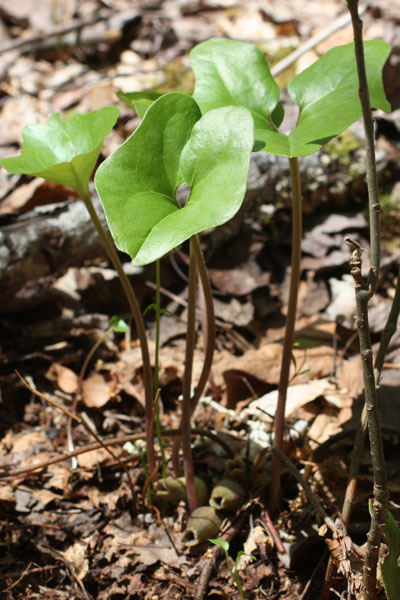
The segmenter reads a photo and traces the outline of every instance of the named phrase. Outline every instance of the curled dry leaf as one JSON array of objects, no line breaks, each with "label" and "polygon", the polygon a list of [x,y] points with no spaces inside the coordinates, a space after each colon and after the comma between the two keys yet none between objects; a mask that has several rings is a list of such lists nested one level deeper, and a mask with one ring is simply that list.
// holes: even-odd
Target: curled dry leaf
[{"label": "curled dry leaf", "polygon": [[87,546],[79,542],[75,542],[72,546],[69,547],[66,551],[62,553],[66,561],[73,567],[74,573],[78,580],[82,580],[86,575],[89,569],[89,563],[86,557],[86,552]]},{"label": "curled dry leaf", "polygon": [[46,377],[51,381],[56,382],[59,389],[63,392],[69,394],[73,394],[77,391],[78,383],[78,377],[75,372],[68,368],[62,365],[57,363],[53,363],[50,367],[46,373]]},{"label": "curled dry leaf", "polygon": [[110,384],[101,373],[94,373],[87,378],[83,383],[82,388],[82,400],[87,407],[94,407],[99,408],[105,405],[114,395],[114,391]]}]

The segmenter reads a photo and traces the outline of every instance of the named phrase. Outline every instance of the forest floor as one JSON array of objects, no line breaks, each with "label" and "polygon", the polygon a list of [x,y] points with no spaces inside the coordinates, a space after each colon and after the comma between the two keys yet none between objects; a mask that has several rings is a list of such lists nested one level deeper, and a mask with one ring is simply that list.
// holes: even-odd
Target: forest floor
[{"label": "forest floor", "polygon": [[[79,199],[70,188],[0,171],[0,235],[3,241],[0,259],[0,546],[0,589],[5,599],[140,600],[241,597],[222,553],[207,541],[188,548],[183,539],[189,516],[186,504],[150,507],[143,463],[144,401],[141,355],[134,329],[104,336],[114,315],[129,321],[129,312],[118,281],[92,231]],[[231,568],[241,550],[254,559],[241,556],[238,571],[246,599],[302,600],[357,597],[363,563],[352,554],[342,561],[336,540],[325,541],[321,518],[288,468],[282,471],[279,515],[268,514],[269,455],[262,450],[270,445],[280,368],[290,269],[290,191],[283,159],[270,169],[262,152],[252,162],[248,193],[238,217],[216,232],[208,231],[200,237],[213,288],[217,326],[217,343],[210,381],[193,417],[195,473],[211,487],[224,476],[229,451],[242,466],[248,495],[241,507],[227,515],[220,530],[230,538]],[[274,65],[341,17],[345,4],[337,0],[262,2],[254,0],[80,0],[5,0],[0,5],[0,158],[15,154],[22,143],[23,126],[46,121],[53,112],[87,112],[112,103],[122,109],[117,125],[102,147],[104,159],[135,130],[140,120],[114,94],[147,89],[191,91],[193,84],[187,53],[197,43],[219,35],[258,44]],[[335,519],[343,504],[354,437],[362,406],[362,376],[355,322],[354,288],[349,272],[349,250],[343,239],[351,234],[369,255],[361,124],[355,126],[301,165],[304,184],[304,227],[302,273],[288,402],[285,450],[329,516]],[[383,249],[381,285],[369,311],[375,350],[392,304],[398,269],[400,221],[400,79],[399,68],[400,10],[396,2],[387,0],[365,13],[365,38],[381,37],[396,47],[385,73],[385,89],[395,111],[391,115],[377,114],[377,153],[382,201]],[[164,431],[179,427],[186,330],[188,248],[185,244],[180,251],[162,261],[162,304],[160,366],[161,425]],[[394,334],[385,363],[380,399],[392,512],[400,519],[400,463],[397,456],[400,439],[400,333]],[[368,500],[373,491],[368,446],[363,453],[349,536],[362,548],[369,525]],[[281,86],[335,45],[353,41],[349,23],[327,36],[276,78]],[[154,302],[154,267],[129,271],[143,311]],[[101,447],[80,423],[72,426],[73,446],[83,452],[68,458],[68,417],[55,403],[71,409],[77,399],[77,412],[102,440]],[[193,377],[195,383],[202,368],[202,336],[199,322]],[[335,558],[334,574],[323,592],[329,545]],[[145,316],[152,355],[155,332],[154,314],[149,310]],[[80,372],[86,357],[102,335],[104,339],[84,372]],[[169,476],[172,438],[165,437]]]}]

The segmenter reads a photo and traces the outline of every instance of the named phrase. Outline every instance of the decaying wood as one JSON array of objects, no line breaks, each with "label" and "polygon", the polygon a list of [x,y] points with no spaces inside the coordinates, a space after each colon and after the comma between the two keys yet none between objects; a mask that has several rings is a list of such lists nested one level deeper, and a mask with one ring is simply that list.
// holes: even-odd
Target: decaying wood
[{"label": "decaying wood", "polygon": [[[53,274],[62,274],[68,267],[80,265],[86,260],[105,256],[105,252],[94,228],[83,202],[78,200],[74,202],[65,202],[38,207],[31,211],[20,215],[15,222],[0,227],[0,300],[13,294],[25,284]],[[104,217],[97,200],[96,207],[104,222]]]}]

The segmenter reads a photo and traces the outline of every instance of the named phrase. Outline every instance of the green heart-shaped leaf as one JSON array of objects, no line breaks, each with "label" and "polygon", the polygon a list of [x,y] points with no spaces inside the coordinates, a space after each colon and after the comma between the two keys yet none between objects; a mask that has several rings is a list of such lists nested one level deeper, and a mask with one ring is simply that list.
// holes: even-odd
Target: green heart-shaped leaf
[{"label": "green heart-shaped leaf", "polygon": [[203,114],[213,109],[224,106],[242,106],[251,111],[254,121],[255,139],[264,140],[262,133],[266,131],[273,132],[280,124],[283,117],[283,110],[279,102],[279,88],[272,76],[263,53],[254,45],[221,38],[216,38],[199,44],[190,52],[190,60],[195,76],[195,87],[193,96],[200,107]]},{"label": "green heart-shaped leaf", "polygon": [[[295,77],[289,85],[288,90],[292,98],[300,107],[300,116],[296,127],[289,136],[290,156],[300,156],[314,152],[330,139],[341,132],[362,115],[361,105],[358,93],[359,85],[354,50],[354,44],[350,43],[332,49],[307,69]],[[385,96],[382,81],[382,70],[390,51],[390,46],[382,40],[376,39],[364,43],[365,60],[371,106],[388,112],[392,109]]]},{"label": "green heart-shaped leaf", "polygon": [[131,108],[136,112],[140,119],[143,118],[145,113],[151,104],[162,95],[161,93],[152,91],[142,91],[140,92],[128,92],[130,93],[117,92],[116,94],[120,100],[124,102],[127,106]]},{"label": "green heart-shaped leaf", "polygon": [[[240,206],[244,196],[253,140],[253,125],[250,113],[242,108],[228,107],[209,112],[202,119],[199,107],[190,95],[174,92],[165,95],[154,102],[147,111],[141,124],[128,140],[101,165],[96,174],[95,184],[104,207],[109,226],[118,248],[128,253],[136,266],[147,264],[161,257],[198,232],[224,223],[236,213]],[[182,183],[187,183],[191,188],[189,200],[182,209],[175,201],[175,192]]]},{"label": "green heart-shaped leaf", "polygon": [[[300,116],[296,127],[288,136],[277,130],[282,119],[283,111],[278,101],[279,90],[271,75],[264,57],[258,49],[250,44],[221,39],[213,39],[198,45],[192,51],[190,57],[196,80],[194,97],[204,113],[219,106],[240,105],[251,111],[254,121],[256,141],[265,143],[264,151],[290,157],[311,154],[361,116],[361,106],[358,94],[358,79],[353,43],[334,48],[310,67],[297,76],[289,86],[289,93],[300,108]],[[391,109],[384,95],[381,72],[391,48],[381,39],[364,42],[366,68],[372,106],[387,111]]]},{"label": "green heart-shaped leaf", "polygon": [[386,522],[384,531],[389,549],[389,553],[385,558],[381,565],[382,578],[388,600],[397,600],[400,596],[400,567],[399,563],[400,547],[400,530],[396,521],[389,511],[386,509]]},{"label": "green heart-shaped leaf", "polygon": [[109,106],[86,114],[77,114],[68,120],[63,121],[58,113],[52,115],[47,124],[37,124],[25,127],[22,133],[23,139],[22,152],[18,157],[1,159],[0,164],[11,173],[21,173],[39,177],[58,183],[71,186],[83,195],[99,155],[105,138],[111,131],[119,115],[118,107]]}]

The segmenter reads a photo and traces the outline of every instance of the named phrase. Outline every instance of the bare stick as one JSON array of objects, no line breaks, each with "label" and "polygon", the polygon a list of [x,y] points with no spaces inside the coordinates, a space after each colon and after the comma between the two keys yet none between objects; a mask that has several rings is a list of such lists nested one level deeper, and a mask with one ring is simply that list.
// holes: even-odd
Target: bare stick
[{"label": "bare stick", "polygon": [[[359,16],[357,0],[347,0],[348,8],[352,19],[355,47],[355,54],[359,83],[359,94],[362,110],[365,138],[369,214],[370,240],[371,250],[369,277],[364,282],[361,272],[361,250],[355,247],[350,263],[355,286],[358,336],[359,335],[365,394],[365,400],[371,451],[371,458],[374,476],[374,498],[370,529],[367,538],[367,548],[363,571],[363,600],[375,600],[377,595],[376,584],[376,576],[379,548],[385,521],[385,513],[388,496],[386,469],[380,423],[380,418],[377,400],[377,383],[375,376],[380,370],[374,371],[373,358],[368,319],[368,303],[370,298],[376,291],[379,282],[380,266],[380,212],[374,142],[374,131],[365,65],[364,50],[362,34],[362,22]],[[351,240],[346,240],[354,247],[356,243]]]},{"label": "bare stick", "polygon": [[[48,466],[59,463],[88,452],[99,449],[104,446],[106,447],[122,445],[128,442],[133,442],[140,439],[145,439],[147,433],[143,432],[118,437],[108,440],[104,440],[101,444],[99,443],[88,445],[78,448],[72,452],[66,453],[60,456],[38,463],[27,468],[6,472],[0,473],[0,480],[4,481],[13,480],[16,478],[32,474],[42,470]],[[235,454],[227,442],[217,434],[210,431],[199,428],[192,428],[192,437],[197,435],[207,437],[221,446],[225,451],[229,458],[234,458]],[[181,435],[181,429],[174,429],[170,430],[162,430],[163,437],[175,437]],[[135,457],[141,456],[139,452]]]},{"label": "bare stick", "polygon": [[374,128],[371,109],[369,92],[366,73],[362,32],[362,22],[358,13],[358,0],[347,0],[348,7],[352,20],[354,35],[355,51],[359,83],[359,95],[361,104],[365,136],[366,164],[369,210],[370,244],[370,263],[369,284],[375,293],[379,281],[380,269],[380,208],[375,155],[374,134]]},{"label": "bare stick", "polygon": [[136,494],[130,474],[126,464],[122,462],[118,456],[108,447],[104,443],[101,439],[88,423],[86,420],[73,413],[63,406],[46,395],[33,388],[17,371],[17,375],[21,381],[32,393],[58,409],[69,417],[69,418],[74,420],[83,426],[90,435],[93,436],[103,449],[110,454],[113,459],[116,460],[125,472],[127,477],[129,486],[131,491],[133,504],[136,505]]},{"label": "bare stick", "polygon": [[[337,31],[347,26],[350,22],[350,16],[346,13],[345,13],[339,17],[325,29],[314,36],[278,63],[271,68],[271,74],[275,77],[283,71],[287,69],[301,57]],[[363,4],[359,9],[360,14],[364,13],[367,8],[367,4]]]}]

